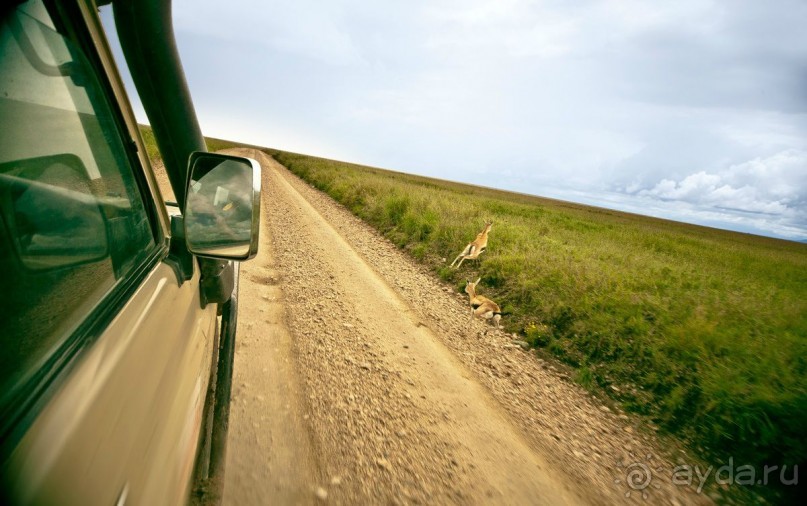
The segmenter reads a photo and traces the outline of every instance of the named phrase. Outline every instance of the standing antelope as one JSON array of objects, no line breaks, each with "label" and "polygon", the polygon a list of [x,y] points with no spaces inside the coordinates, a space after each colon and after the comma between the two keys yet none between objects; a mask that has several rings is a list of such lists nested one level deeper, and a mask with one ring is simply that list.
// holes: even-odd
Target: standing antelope
[{"label": "standing antelope", "polygon": [[459,268],[465,259],[477,259],[481,253],[485,252],[488,240],[488,235],[492,226],[492,222],[486,222],[484,229],[476,236],[475,240],[468,244],[465,248],[450,265],[453,268],[455,263],[457,268]]},{"label": "standing antelope", "polygon": [[499,328],[499,323],[502,313],[500,307],[493,301],[483,296],[476,294],[476,287],[482,278],[473,283],[468,280],[464,291],[469,295],[470,300],[470,304],[472,308],[471,319],[475,316],[488,320],[492,319],[497,329]]}]

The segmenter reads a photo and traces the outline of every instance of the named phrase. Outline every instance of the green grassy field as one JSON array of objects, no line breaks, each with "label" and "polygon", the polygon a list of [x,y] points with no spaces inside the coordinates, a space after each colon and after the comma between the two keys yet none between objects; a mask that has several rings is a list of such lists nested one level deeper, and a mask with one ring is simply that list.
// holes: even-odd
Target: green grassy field
[{"label": "green grassy field", "polygon": [[[651,417],[663,428],[717,454],[730,454],[737,462],[790,464],[806,462],[807,445],[801,429],[807,426],[807,245],[678,223],[580,205],[447,182],[278,151],[269,151],[278,161],[318,188],[325,191],[461,291],[466,278],[481,276],[481,293],[497,301],[509,315],[502,319],[508,331],[522,333],[530,344],[548,351],[577,369],[576,381],[589,388],[604,388],[628,409]],[[486,219],[494,222],[487,251],[476,261],[466,261],[458,272],[447,266],[483,226]]]},{"label": "green grassy field", "polygon": [[[161,158],[154,134],[151,128],[146,125],[139,125],[140,134],[144,141],[148,157],[152,162],[161,161]],[[242,145],[235,142],[209,137],[204,137],[209,151],[213,152]]]},{"label": "green grassy field", "polygon": [[[607,392],[629,410],[648,416],[666,431],[718,458],[733,457],[737,465],[807,464],[807,440],[801,433],[807,425],[807,245],[678,223],[576,204],[453,183],[274,150],[265,150],[293,172],[329,194],[461,291],[466,279],[481,276],[480,293],[496,300],[509,315],[502,319],[508,331],[521,333],[530,344],[577,368],[576,379],[584,387]],[[494,221],[487,250],[478,261],[466,261],[459,271],[447,266],[488,220]],[[236,144],[207,139],[212,150]]]}]

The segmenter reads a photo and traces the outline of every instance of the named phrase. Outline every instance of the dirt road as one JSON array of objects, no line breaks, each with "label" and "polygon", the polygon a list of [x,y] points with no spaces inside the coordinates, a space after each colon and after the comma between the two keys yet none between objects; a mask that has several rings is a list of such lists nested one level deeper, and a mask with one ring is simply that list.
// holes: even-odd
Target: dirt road
[{"label": "dirt road", "polygon": [[[228,151],[258,159],[264,170],[260,253],[256,259],[242,265],[241,300],[224,502],[233,505],[330,503],[339,504],[620,504],[647,501],[664,504],[705,503],[707,498],[671,484],[672,465],[658,456],[659,442],[627,417],[601,404],[570,382],[562,372],[511,342],[511,337],[477,321],[470,324],[467,299],[439,281],[332,200],[306,185],[265,154],[251,150]],[[646,480],[629,476],[636,469],[650,472]]]}]

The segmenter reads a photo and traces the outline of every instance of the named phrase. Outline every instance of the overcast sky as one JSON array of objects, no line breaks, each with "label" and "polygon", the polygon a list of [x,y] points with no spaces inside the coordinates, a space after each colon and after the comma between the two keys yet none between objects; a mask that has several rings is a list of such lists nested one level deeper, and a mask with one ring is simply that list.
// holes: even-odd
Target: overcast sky
[{"label": "overcast sky", "polygon": [[803,0],[679,0],[661,3],[640,0],[522,1],[496,0],[366,1],[174,0],[175,32],[202,129],[208,135],[429,176],[485,185],[730,229],[799,240],[807,240],[807,3]]}]

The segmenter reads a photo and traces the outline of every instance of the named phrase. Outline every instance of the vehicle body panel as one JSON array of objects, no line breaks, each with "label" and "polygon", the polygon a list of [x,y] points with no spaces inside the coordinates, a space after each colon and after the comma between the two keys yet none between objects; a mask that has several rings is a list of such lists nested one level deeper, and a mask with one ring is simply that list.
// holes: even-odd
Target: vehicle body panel
[{"label": "vehicle body panel", "polygon": [[[178,504],[184,496],[176,497],[176,483],[189,483],[198,441],[200,423],[215,341],[216,319],[214,305],[205,310],[199,307],[198,270],[193,280],[177,288],[174,271],[162,262],[150,275],[98,340],[82,357],[66,381],[32,425],[11,457],[11,482],[19,486],[14,495],[24,503],[114,504],[126,488],[129,502],[136,504]],[[167,336],[189,336],[185,339],[172,339]]]}]

